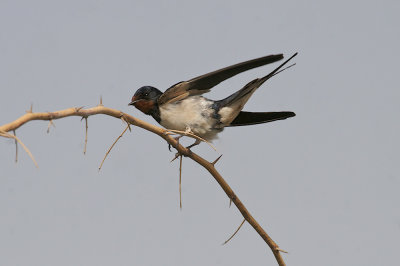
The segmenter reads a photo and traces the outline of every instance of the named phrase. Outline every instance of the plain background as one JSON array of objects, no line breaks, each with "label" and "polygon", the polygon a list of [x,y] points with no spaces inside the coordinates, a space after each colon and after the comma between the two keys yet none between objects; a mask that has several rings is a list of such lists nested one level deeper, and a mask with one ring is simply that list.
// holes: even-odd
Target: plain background
[{"label": "plain background", "polygon": [[[225,129],[216,143],[217,153],[204,144],[194,150],[211,161],[223,154],[218,169],[257,220],[279,245],[290,253],[283,256],[288,265],[397,265],[400,239],[399,92],[400,1],[12,1],[0,0],[0,124],[7,123],[19,117],[33,104],[33,111],[52,111],[75,106],[95,107],[101,95],[106,106],[122,110],[152,123],[156,122],[127,105],[136,89],[143,85],[152,85],[164,90],[174,83],[239,62],[270,54],[284,53],[286,57],[298,52],[295,67],[276,76],[260,88],[244,108],[251,111],[293,110],[298,116],[287,120],[256,126]],[[76,117],[55,121],[55,127],[46,135],[47,122],[32,122],[17,130],[17,134],[33,153],[39,164],[38,170],[20,147],[18,164],[14,163],[15,147],[12,140],[0,139],[0,265],[58,265],[276,265],[270,249],[247,223],[229,244],[221,246],[243,220],[241,216],[212,177],[201,167],[185,158],[183,166],[183,211],[179,210],[178,179],[178,162],[169,163],[173,156],[163,139],[135,127],[120,140],[99,172],[98,167],[107,149],[124,128],[123,122],[104,116],[89,117],[88,153],[83,156],[84,124]],[[246,72],[218,86],[207,97],[219,100],[239,89],[249,81],[271,71],[276,64]]]}]

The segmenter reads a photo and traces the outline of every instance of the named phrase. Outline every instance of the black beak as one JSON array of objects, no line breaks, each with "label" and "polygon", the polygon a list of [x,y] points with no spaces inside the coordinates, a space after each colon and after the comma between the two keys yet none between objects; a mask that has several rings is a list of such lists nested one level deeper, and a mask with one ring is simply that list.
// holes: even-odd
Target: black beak
[{"label": "black beak", "polygon": [[137,97],[138,96],[133,96],[131,102],[127,105],[133,105],[137,102],[141,100],[143,100]]}]

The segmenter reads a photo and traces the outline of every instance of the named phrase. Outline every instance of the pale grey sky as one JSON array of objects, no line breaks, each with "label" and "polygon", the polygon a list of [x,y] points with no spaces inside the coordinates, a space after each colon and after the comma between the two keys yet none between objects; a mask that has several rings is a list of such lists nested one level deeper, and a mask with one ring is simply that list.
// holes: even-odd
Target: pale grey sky
[{"label": "pale grey sky", "polygon": [[[127,106],[134,91],[142,85],[152,85],[164,90],[174,83],[238,62],[274,53],[283,53],[287,56],[299,51],[295,67],[276,76],[256,92],[244,109],[252,111],[292,110],[298,115],[294,118],[269,124],[226,129],[215,143],[218,153],[203,145],[194,150],[210,160],[224,154],[217,168],[262,226],[281,247],[289,252],[284,258],[288,265],[397,265],[400,235],[399,118],[400,113],[398,71],[400,39],[400,3],[396,1],[71,1],[1,1],[0,5],[0,88],[3,93],[0,102],[0,125],[16,119],[33,103],[33,111],[51,111],[68,107],[96,105],[101,94],[106,106],[116,108],[155,124],[154,120]],[[111,153],[99,174],[97,169],[107,149],[125,127],[121,122],[107,116],[89,117],[89,138],[87,155],[83,155],[84,125],[77,117],[59,120],[47,135],[47,122],[31,122],[16,132],[31,150],[40,165],[37,170],[21,148],[18,165],[14,163],[14,145],[12,140],[0,139],[0,266],[31,265],[45,266],[84,265],[276,265],[275,260],[268,247],[247,223],[229,244],[221,246],[243,220],[235,207],[228,208],[229,200],[213,178],[199,166],[185,158],[183,168],[183,211],[179,210],[178,179],[178,162],[168,163],[174,154],[160,138],[137,128],[122,138]],[[218,86],[208,97],[218,100],[239,89],[250,80],[267,73],[275,66],[266,66],[240,75]]]}]

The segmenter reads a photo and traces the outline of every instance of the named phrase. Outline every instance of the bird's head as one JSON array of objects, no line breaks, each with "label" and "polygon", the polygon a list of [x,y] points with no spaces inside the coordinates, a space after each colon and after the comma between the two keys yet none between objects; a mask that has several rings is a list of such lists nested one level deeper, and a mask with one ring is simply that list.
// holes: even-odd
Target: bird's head
[{"label": "bird's head", "polygon": [[150,115],[156,107],[157,99],[161,96],[162,92],[155,88],[151,86],[143,86],[137,90],[133,96],[129,105],[132,105],[144,113]]}]

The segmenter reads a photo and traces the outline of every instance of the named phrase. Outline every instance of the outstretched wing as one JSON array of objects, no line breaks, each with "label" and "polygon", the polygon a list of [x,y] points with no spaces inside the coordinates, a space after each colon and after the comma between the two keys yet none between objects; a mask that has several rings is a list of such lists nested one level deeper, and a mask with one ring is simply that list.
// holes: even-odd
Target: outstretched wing
[{"label": "outstretched wing", "polygon": [[282,54],[276,55],[270,55],[263,57],[247,61],[223,68],[200,76],[189,80],[178,83],[172,86],[163,93],[158,100],[158,104],[160,105],[177,101],[181,100],[189,96],[202,94],[208,92],[211,88],[215,86],[221,82],[242,72],[265,65],[271,63],[278,61],[284,58]]}]

